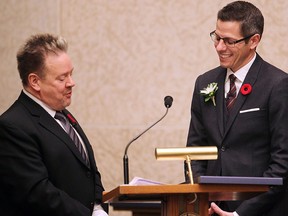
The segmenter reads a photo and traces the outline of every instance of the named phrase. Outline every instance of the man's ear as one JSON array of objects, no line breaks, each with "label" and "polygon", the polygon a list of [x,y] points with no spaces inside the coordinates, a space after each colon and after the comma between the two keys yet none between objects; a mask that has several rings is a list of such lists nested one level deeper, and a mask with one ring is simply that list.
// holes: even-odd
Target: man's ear
[{"label": "man's ear", "polygon": [[34,73],[30,73],[28,76],[28,82],[31,88],[36,91],[40,91],[40,89],[41,89],[39,84],[40,80],[39,76],[38,75]]},{"label": "man's ear", "polygon": [[255,34],[255,35],[251,37],[250,42],[250,48],[252,49],[256,49],[256,48],[258,45],[261,39],[261,36],[259,34]]}]

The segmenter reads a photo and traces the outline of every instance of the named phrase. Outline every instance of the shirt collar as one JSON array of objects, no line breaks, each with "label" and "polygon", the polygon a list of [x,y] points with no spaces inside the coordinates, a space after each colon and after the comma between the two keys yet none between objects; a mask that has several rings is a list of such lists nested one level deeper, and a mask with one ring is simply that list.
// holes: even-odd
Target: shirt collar
[{"label": "shirt collar", "polygon": [[30,98],[38,104],[45,110],[54,118],[54,117],[56,113],[56,111],[52,109],[46,104],[37,98],[27,91],[28,90],[23,89],[23,92]]},{"label": "shirt collar", "polygon": [[229,78],[229,75],[233,73],[242,84],[249,70],[256,58],[256,52],[254,56],[245,66],[244,66],[238,70],[239,71],[233,72],[229,67],[227,70],[226,78],[225,82],[227,82]]}]

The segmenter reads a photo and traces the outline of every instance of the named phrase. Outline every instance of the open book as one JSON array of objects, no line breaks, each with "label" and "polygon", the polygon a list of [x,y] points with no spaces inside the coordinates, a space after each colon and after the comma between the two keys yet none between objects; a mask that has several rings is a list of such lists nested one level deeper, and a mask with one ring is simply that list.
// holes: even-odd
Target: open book
[{"label": "open book", "polygon": [[139,177],[135,177],[130,181],[129,185],[164,185],[164,183],[159,182],[147,179],[146,179]]}]

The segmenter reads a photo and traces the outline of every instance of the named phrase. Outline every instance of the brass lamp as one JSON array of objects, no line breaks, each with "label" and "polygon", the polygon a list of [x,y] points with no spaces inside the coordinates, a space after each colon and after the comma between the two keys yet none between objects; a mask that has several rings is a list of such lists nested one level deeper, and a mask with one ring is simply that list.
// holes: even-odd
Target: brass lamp
[{"label": "brass lamp", "polygon": [[155,151],[155,156],[157,160],[185,160],[188,168],[188,173],[189,179],[191,184],[194,184],[192,171],[191,166],[190,164],[191,160],[216,160],[218,155],[218,151],[216,146],[192,146],[194,147],[166,148],[156,148]]}]

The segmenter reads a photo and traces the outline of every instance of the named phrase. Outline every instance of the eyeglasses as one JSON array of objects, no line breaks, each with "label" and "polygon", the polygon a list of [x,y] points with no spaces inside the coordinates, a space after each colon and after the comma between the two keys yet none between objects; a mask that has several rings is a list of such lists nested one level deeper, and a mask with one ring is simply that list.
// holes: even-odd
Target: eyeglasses
[{"label": "eyeglasses", "polygon": [[222,38],[218,35],[216,34],[215,30],[210,33],[210,36],[215,45],[218,45],[221,39],[223,40],[224,44],[228,47],[234,47],[235,45],[236,44],[243,41],[248,39],[255,35],[256,34],[252,34],[248,36],[238,40],[236,40],[229,38]]}]

